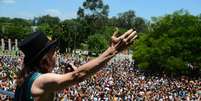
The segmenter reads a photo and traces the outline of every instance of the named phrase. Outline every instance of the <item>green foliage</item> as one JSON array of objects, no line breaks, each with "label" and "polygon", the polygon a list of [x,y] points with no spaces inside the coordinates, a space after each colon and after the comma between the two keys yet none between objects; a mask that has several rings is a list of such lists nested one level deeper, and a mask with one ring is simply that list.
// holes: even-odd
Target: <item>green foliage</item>
[{"label": "green foliage", "polygon": [[33,19],[33,24],[36,25],[47,24],[52,27],[53,26],[58,25],[60,21],[61,20],[57,17],[55,17],[48,15],[44,15],[46,16],[37,17]]},{"label": "green foliage", "polygon": [[80,9],[78,11],[77,13],[79,17],[94,16],[108,16],[109,10],[109,6],[104,4],[103,1],[104,0],[87,0],[85,1],[84,1],[82,6],[78,8]]},{"label": "green foliage", "polygon": [[126,29],[134,27],[135,23],[135,16],[136,18],[135,12],[130,10],[131,11],[129,11],[122,13],[119,14],[119,19],[118,17],[119,22],[118,26],[120,26],[124,28],[128,28]]},{"label": "green foliage", "polygon": [[143,18],[139,17],[136,16],[134,11],[130,10],[122,13],[119,13],[117,17],[114,17],[110,18],[108,22],[109,22],[109,25],[114,26],[121,28],[128,29],[132,28],[136,30],[138,31],[136,32],[142,32],[146,31],[147,27],[146,22]]},{"label": "green foliage", "polygon": [[107,40],[105,39],[103,35],[99,34],[95,34],[95,35],[90,36],[87,41],[88,46],[89,44],[88,49],[90,50],[97,53],[103,52],[108,46],[107,47],[108,43],[107,45]]},{"label": "green foliage", "polygon": [[29,20],[27,20],[19,18],[14,18],[12,19],[4,17],[0,17],[0,37],[7,38],[12,38],[12,39],[16,38],[20,39],[24,38],[27,34],[27,33],[31,32],[31,21]]},{"label": "green foliage", "polygon": [[154,18],[152,21],[153,23],[151,24],[152,30],[143,34],[140,34],[139,40],[136,42],[135,47],[133,47],[134,52],[133,57],[138,62],[140,67],[143,68],[149,69],[153,71],[161,71],[159,72],[167,71],[173,73],[177,72],[185,74],[188,72],[183,72],[190,68],[188,68],[188,64],[193,64],[194,68],[195,67],[201,68],[200,59],[201,61],[201,25],[199,16],[194,16],[185,11],[181,10],[182,11],[177,11],[172,14],[167,15],[163,17]]},{"label": "green foliage", "polygon": [[85,23],[86,26],[91,26],[89,27],[88,28],[89,32],[94,33],[92,34],[96,33],[96,30],[100,30],[101,28],[107,24],[108,15],[109,11],[109,6],[104,4],[103,1],[104,0],[88,0],[84,1],[82,6],[80,6],[77,12],[78,18],[80,20]]},{"label": "green foliage", "polygon": [[59,33],[59,29],[58,27],[60,23],[60,19],[58,17],[54,17],[49,15],[44,15],[46,16],[37,17],[33,19],[33,25],[37,26],[38,27],[37,30],[41,31],[48,35],[49,36],[54,38],[59,36],[57,34]]},{"label": "green foliage", "polygon": [[80,47],[80,43],[85,41],[87,38],[87,34],[84,33],[84,30],[81,24],[78,20],[66,20],[62,22],[61,22],[59,26],[60,30],[61,29],[59,33],[59,37],[61,41],[61,50],[62,48],[64,52],[65,50],[65,48],[69,48],[70,50],[68,51],[73,51],[71,50],[76,49]]}]

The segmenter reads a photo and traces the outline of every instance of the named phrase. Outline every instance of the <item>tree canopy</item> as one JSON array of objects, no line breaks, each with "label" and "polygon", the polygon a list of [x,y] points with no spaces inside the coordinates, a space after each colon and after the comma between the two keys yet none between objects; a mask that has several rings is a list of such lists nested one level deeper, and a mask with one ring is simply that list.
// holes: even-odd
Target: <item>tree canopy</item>
[{"label": "tree canopy", "polygon": [[169,14],[162,17],[153,18],[151,25],[152,30],[149,31],[140,35],[139,39],[135,44],[133,48],[134,52],[133,54],[133,58],[140,64],[137,65],[141,68],[148,69],[152,71],[159,71],[157,72],[167,71],[170,73],[174,72],[184,74],[188,74],[189,70],[189,65],[192,65],[194,69],[195,68],[201,68],[201,61],[200,63],[201,57],[201,20],[199,16],[196,16],[192,15],[186,11],[182,10],[172,13],[174,14]]}]

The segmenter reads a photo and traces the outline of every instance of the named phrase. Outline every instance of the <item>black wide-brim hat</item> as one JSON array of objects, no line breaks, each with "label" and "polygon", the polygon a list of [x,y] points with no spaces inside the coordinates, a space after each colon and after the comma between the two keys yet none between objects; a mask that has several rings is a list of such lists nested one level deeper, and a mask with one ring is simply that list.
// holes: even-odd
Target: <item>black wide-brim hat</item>
[{"label": "black wide-brim hat", "polygon": [[19,44],[19,48],[24,54],[25,55],[24,60],[24,64],[28,65],[30,67],[36,66],[38,64],[42,57],[46,55],[50,49],[57,49],[58,47],[59,42],[58,39],[54,40],[55,41],[50,41],[44,33],[40,32],[34,32],[32,33]]}]

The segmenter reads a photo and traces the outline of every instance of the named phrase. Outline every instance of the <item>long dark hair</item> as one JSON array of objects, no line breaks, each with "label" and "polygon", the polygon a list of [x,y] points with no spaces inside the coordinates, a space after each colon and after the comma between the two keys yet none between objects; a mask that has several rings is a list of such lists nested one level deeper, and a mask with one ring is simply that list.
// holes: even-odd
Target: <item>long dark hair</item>
[{"label": "long dark hair", "polygon": [[22,68],[23,69],[19,70],[17,78],[17,85],[21,86],[24,81],[28,75],[29,76],[32,72],[36,72],[45,73],[49,72],[48,69],[48,67],[50,67],[52,61],[49,60],[48,54],[52,52],[54,52],[52,53],[56,52],[57,48],[53,48],[51,49],[43,56],[35,62],[34,61],[34,65],[27,64],[26,60],[27,62],[26,58],[24,58],[23,65],[22,64]]},{"label": "long dark hair", "polygon": [[41,73],[46,73],[47,71],[42,68],[40,64],[41,64],[41,60],[42,61],[44,61],[42,63],[44,64],[49,64],[47,60],[48,56],[47,58],[47,54],[40,59],[33,65],[30,65],[25,62],[27,61],[25,57],[24,59],[23,64],[22,66],[22,69],[18,71],[17,78],[17,85],[20,86],[21,86],[26,78],[27,77],[33,72],[36,72],[37,71]]}]

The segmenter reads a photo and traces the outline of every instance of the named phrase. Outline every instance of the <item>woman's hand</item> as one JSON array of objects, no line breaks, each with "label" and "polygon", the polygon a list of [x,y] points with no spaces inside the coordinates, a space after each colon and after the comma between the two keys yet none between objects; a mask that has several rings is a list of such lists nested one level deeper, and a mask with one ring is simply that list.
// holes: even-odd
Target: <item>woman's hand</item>
[{"label": "woman's hand", "polygon": [[67,65],[65,67],[65,73],[76,71],[78,68],[72,63],[67,63]]},{"label": "woman's hand", "polygon": [[131,44],[133,43],[133,42],[137,37],[137,32],[132,29],[129,30],[122,35],[118,37],[116,36],[118,32],[118,29],[116,29],[116,31],[114,33],[112,37],[111,46],[113,48],[118,52],[120,52],[126,48]]}]

